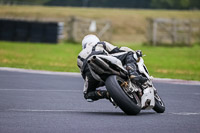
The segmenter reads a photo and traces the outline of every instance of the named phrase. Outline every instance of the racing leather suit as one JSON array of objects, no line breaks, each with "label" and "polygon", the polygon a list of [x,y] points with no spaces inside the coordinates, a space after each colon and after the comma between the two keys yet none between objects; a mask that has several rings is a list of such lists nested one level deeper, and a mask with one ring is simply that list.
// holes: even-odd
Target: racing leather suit
[{"label": "racing leather suit", "polygon": [[81,72],[81,74],[85,82],[84,83],[84,87],[83,91],[85,99],[89,99],[93,101],[104,98],[109,99],[109,95],[107,91],[101,90],[97,90],[95,89],[99,87],[104,85],[103,84],[95,79],[93,77],[87,65],[87,59],[93,55],[105,54],[106,55],[112,54],[112,55],[120,60],[121,60],[122,64],[127,66],[126,70],[127,69],[129,73],[129,76],[133,76],[136,80],[138,79],[134,77],[139,77],[138,73],[137,72],[137,67],[135,64],[138,59],[136,52],[131,49],[127,47],[123,47],[119,48],[107,42],[98,42],[95,46],[91,47],[87,47],[85,48],[79,53],[77,61],[77,64]]}]

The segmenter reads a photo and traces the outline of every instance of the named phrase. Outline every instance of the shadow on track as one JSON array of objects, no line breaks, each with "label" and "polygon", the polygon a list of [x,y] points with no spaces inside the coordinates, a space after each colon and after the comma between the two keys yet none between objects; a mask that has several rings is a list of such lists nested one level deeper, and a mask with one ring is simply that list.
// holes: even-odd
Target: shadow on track
[{"label": "shadow on track", "polygon": [[117,116],[125,116],[127,115],[122,112],[78,112],[84,114],[98,115],[107,115],[112,116],[110,115]]},{"label": "shadow on track", "polygon": [[155,112],[141,112],[137,115],[139,116],[150,115],[154,115],[158,113]]},{"label": "shadow on track", "polygon": [[[86,114],[99,115],[107,115],[112,116],[110,115],[115,116],[131,116],[131,115],[127,115],[123,112],[80,112],[78,113]],[[158,113],[155,112],[142,112],[137,115],[132,115],[133,116],[141,116],[150,115],[154,115]]]},{"label": "shadow on track", "polygon": [[[95,110],[97,111],[84,110],[80,111],[82,110],[37,110],[21,109],[10,109],[6,110],[0,110],[0,112],[25,112],[40,113],[65,113],[78,114],[93,115],[104,115],[105,117],[105,115],[109,116],[107,115],[112,116],[131,116],[131,115],[127,115],[123,112],[116,112],[104,111],[100,110],[102,111],[99,111]],[[140,116],[155,115],[158,113],[154,112],[141,112],[137,115],[132,115],[133,116]]]}]

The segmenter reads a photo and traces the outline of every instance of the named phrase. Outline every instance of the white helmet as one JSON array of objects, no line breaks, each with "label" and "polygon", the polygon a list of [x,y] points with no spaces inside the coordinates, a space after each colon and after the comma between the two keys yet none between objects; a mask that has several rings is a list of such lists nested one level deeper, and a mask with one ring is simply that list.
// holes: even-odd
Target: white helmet
[{"label": "white helmet", "polygon": [[87,35],[83,38],[82,43],[82,49],[86,48],[87,47],[92,47],[98,43],[99,42],[100,42],[99,38],[95,35],[89,34],[91,35]]}]

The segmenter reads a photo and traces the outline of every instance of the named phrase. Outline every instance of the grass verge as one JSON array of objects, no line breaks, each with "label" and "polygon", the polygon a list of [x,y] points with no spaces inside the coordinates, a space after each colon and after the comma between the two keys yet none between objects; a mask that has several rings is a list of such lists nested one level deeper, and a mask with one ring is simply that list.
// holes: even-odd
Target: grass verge
[{"label": "grass verge", "polygon": [[[12,67],[29,69],[44,70],[56,71],[71,72],[80,72],[76,64],[77,55],[81,50],[81,45],[77,44],[68,43],[56,45],[48,44],[32,43],[10,42],[0,41],[0,67]],[[200,45],[197,44],[192,47],[156,47],[140,45],[131,44],[125,45],[135,50],[141,49],[146,56],[144,57],[145,63],[151,75],[155,77],[166,78],[170,78],[192,80],[200,80],[200,64],[199,60],[200,56],[199,48],[200,50]]]}]

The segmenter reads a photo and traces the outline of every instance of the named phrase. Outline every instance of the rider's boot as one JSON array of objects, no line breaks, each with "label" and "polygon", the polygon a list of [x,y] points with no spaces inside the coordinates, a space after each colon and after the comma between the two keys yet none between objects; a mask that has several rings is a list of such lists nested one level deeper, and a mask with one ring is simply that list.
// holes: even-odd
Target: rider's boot
[{"label": "rider's boot", "polygon": [[113,106],[118,107],[116,103],[114,101],[110,96],[108,92],[105,90],[95,90],[97,91],[87,92],[89,93],[84,93],[85,100],[86,98],[88,102],[92,102],[100,99],[104,99],[104,98],[109,100],[113,105]]},{"label": "rider's boot", "polygon": [[129,52],[127,55],[125,63],[126,64],[126,68],[129,74],[129,76],[131,80],[131,82],[138,84],[140,84],[140,85],[147,81],[147,78],[144,77],[138,74],[137,69],[136,62],[137,62],[135,58],[134,57],[133,53]]},{"label": "rider's boot", "polygon": [[132,83],[137,83],[135,84],[139,83],[140,85],[146,82],[147,80],[147,78],[142,76],[138,74],[136,70],[136,66],[132,64],[130,65],[131,64],[127,65],[127,69],[129,74],[130,79]]},{"label": "rider's boot", "polygon": [[84,98],[87,99],[92,99],[90,100],[94,101],[101,99],[105,99],[103,98],[108,99],[110,99],[110,97],[109,93],[105,90],[95,90],[97,91],[93,91],[86,93],[84,93]]}]

